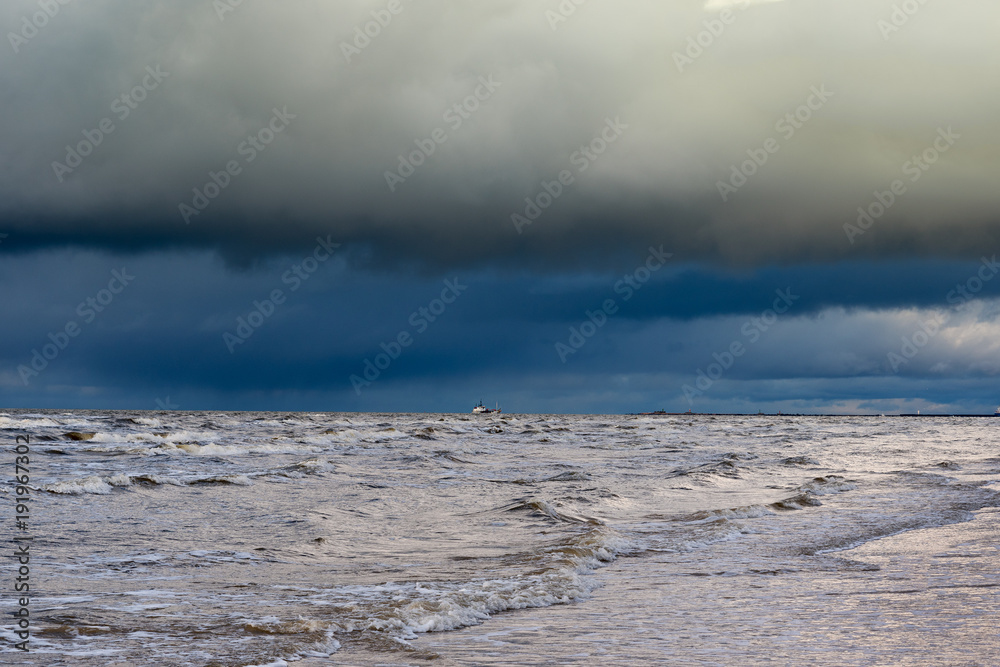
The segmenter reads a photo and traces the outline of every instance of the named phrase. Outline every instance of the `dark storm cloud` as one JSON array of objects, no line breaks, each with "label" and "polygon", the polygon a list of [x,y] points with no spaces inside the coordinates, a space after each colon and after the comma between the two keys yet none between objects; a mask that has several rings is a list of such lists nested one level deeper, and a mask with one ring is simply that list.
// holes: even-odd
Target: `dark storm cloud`
[{"label": "dark storm cloud", "polygon": [[[698,410],[729,410],[759,394],[759,405],[792,397],[823,397],[828,407],[846,398],[878,397],[869,384],[903,397],[906,383],[930,383],[920,394],[951,400],[944,387],[977,386],[997,372],[998,313],[994,299],[955,317],[922,352],[893,372],[887,358],[936,311],[948,307],[947,292],[977,273],[977,264],[861,264],[765,269],[744,275],[695,266],[667,267],[626,301],[614,286],[637,262],[618,273],[514,278],[490,270],[450,276],[468,289],[420,334],[410,318],[442,292],[443,279],[357,271],[335,255],[295,292],[282,276],[311,249],[307,243],[295,255],[276,257],[251,271],[229,272],[211,252],[120,255],[62,250],[7,257],[0,266],[0,293],[5,294],[4,319],[0,326],[0,399],[5,405],[156,408],[155,400],[168,397],[185,408],[357,410],[467,410],[469,399],[498,397],[510,408],[525,411],[626,411],[667,406],[688,409],[681,390],[736,339],[748,343],[748,352],[695,405]],[[622,308],[580,350],[562,361],[556,349],[606,298],[615,298]],[[371,386],[356,394],[349,380],[404,330],[416,339]],[[222,338],[276,288],[285,290],[286,300],[231,354]],[[751,344],[742,327],[772,305],[777,288],[797,295],[793,308]],[[31,366],[34,351],[58,342],[69,321],[82,328],[37,376],[20,377],[21,366]],[[88,301],[107,286],[114,270],[134,277],[103,311],[88,317]],[[990,281],[976,295],[993,298],[998,290]]]},{"label": "dark storm cloud", "polygon": [[[7,252],[71,245],[128,250],[171,247],[212,249],[245,266],[264,255],[291,251],[305,239],[332,234],[356,261],[449,268],[522,265],[539,270],[612,269],[640,247],[662,243],[679,258],[743,265],[911,256],[972,259],[1000,245],[996,216],[1000,97],[990,82],[1000,59],[994,35],[1000,9],[986,2],[928,3],[893,33],[878,26],[894,12],[890,2],[798,0],[734,6],[732,21],[680,72],[676,58],[717,14],[693,2],[586,3],[564,22],[551,22],[557,4],[508,0],[493,3],[407,2],[364,48],[343,49],[387,2],[244,3],[219,18],[211,2],[69,2],[26,42],[1,48],[0,229],[12,234]],[[852,244],[844,229],[898,178],[907,190]],[[557,181],[562,169],[574,177],[550,206],[519,234],[510,218]],[[718,183],[760,150],[771,137],[780,148],[723,202]],[[913,180],[905,165],[928,150],[947,127],[960,136]],[[4,32],[20,33],[39,5],[22,0],[0,9]],[[213,181],[227,184],[202,212],[185,220],[179,204],[198,204],[195,192]],[[446,137],[410,176],[398,159],[431,142]],[[101,141],[72,168],[65,148],[88,140]],[[795,128],[781,120],[812,100],[809,120]],[[603,134],[609,145],[592,160],[578,151]],[[404,175],[390,185],[385,171]]]}]

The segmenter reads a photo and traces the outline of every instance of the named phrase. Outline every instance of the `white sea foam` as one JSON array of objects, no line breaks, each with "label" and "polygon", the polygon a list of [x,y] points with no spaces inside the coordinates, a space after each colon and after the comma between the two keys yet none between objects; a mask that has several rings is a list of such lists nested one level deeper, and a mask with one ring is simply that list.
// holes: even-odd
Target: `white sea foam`
[{"label": "white sea foam", "polygon": [[816,478],[800,486],[799,489],[814,495],[823,495],[841,493],[857,489],[857,485],[846,480],[842,477],[834,475]]},{"label": "white sea foam", "polygon": [[208,484],[230,484],[242,486],[249,486],[253,484],[252,480],[244,475],[215,475],[203,477],[191,477],[181,479],[145,473],[118,473],[108,476],[93,476],[44,484],[39,489],[55,494],[72,495],[89,494],[108,495],[116,488],[123,489],[143,485],[159,486],[164,485],[178,486]]},{"label": "white sea foam", "polygon": [[59,422],[54,419],[45,417],[32,417],[16,418],[0,415],[0,429],[23,430],[37,429],[51,427],[62,427],[66,425]]},{"label": "white sea foam", "polygon": [[112,493],[112,485],[108,483],[105,479],[98,476],[89,476],[89,477],[42,485],[42,489],[51,493],[72,495],[87,494],[91,494],[106,495]]},{"label": "white sea foam", "polygon": [[336,471],[336,466],[328,460],[324,460],[317,458],[313,458],[298,462],[284,468],[268,473],[280,476],[292,478],[302,478],[308,475],[313,475],[327,473]]},{"label": "white sea foam", "polygon": [[131,422],[140,425],[156,428],[162,428],[162,424],[161,419],[139,416],[129,418]]},{"label": "white sea foam", "polygon": [[758,504],[741,507],[712,510],[697,513],[684,518],[685,522],[694,524],[697,523],[706,523],[715,521],[720,518],[731,519],[754,519],[775,514],[775,509],[767,506]]},{"label": "white sea foam", "polygon": [[613,561],[618,555],[634,549],[634,543],[607,527],[596,527],[557,543],[523,555],[529,562],[536,561],[542,571],[533,574],[460,582],[435,581],[339,587],[320,592],[317,598],[337,604],[350,604],[356,611],[349,617],[336,620],[337,632],[378,631],[402,639],[412,639],[422,633],[452,630],[481,623],[497,613],[509,610],[544,607],[586,599],[599,584],[591,575],[594,570]]},{"label": "white sea foam", "polygon": [[293,443],[281,443],[234,445],[227,445],[210,442],[205,444],[186,443],[175,445],[176,449],[181,450],[189,454],[197,456],[230,457],[244,456],[250,454],[275,454],[298,453],[313,453],[322,451],[316,448]]},{"label": "white sea foam", "polygon": [[231,484],[239,486],[249,486],[253,485],[252,479],[244,475],[216,475],[214,476],[192,479],[187,482],[190,485],[219,484]]}]

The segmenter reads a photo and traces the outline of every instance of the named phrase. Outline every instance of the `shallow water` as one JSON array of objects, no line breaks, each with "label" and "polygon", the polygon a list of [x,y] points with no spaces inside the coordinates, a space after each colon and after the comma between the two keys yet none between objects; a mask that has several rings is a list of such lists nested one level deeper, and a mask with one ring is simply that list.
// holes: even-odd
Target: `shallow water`
[{"label": "shallow water", "polygon": [[[4,644],[2,662],[54,665],[259,665],[301,660],[300,664],[545,664],[996,664],[998,636],[1000,461],[995,445],[1000,420],[908,418],[458,415],[0,411],[5,453],[0,465],[13,471],[13,437],[31,434],[32,635],[29,655]],[[0,499],[13,503],[13,490],[5,474]],[[15,601],[5,593],[2,612],[13,611]]]}]

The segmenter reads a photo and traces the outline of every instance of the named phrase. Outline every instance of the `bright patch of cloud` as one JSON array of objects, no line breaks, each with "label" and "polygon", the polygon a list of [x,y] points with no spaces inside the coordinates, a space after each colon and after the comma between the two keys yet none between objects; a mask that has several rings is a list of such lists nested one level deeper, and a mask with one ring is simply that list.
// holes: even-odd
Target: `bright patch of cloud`
[{"label": "bright patch of cloud", "polygon": [[751,5],[779,2],[784,0],[706,0],[704,7],[705,11],[719,11],[733,7],[745,8]]}]

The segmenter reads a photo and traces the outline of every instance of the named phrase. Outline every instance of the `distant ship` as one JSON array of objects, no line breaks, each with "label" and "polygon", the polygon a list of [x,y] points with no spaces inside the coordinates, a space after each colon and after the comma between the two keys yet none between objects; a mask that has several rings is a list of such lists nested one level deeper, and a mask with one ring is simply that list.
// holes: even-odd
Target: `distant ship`
[{"label": "distant ship", "polygon": [[478,405],[475,406],[472,412],[478,414],[484,414],[501,413],[502,411],[498,406],[493,409],[484,406],[481,400]]}]

